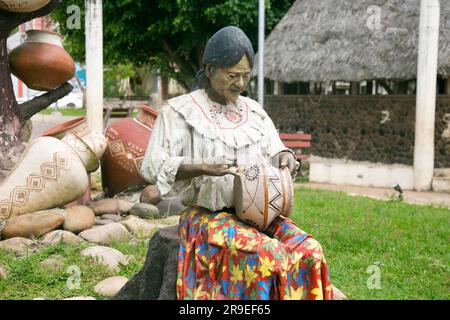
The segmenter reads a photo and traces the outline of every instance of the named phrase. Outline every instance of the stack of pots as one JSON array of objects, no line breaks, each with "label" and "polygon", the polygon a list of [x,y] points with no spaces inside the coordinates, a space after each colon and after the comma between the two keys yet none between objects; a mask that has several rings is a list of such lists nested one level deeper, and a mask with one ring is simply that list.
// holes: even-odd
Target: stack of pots
[{"label": "stack of pots", "polygon": [[147,105],[142,105],[136,119],[126,118],[115,122],[107,128],[105,133],[108,143],[106,150],[101,161],[102,179],[103,190],[107,196],[113,196],[121,192],[134,187],[143,186],[147,184],[140,174],[140,169],[150,138],[154,123],[158,115],[158,111],[152,107]]}]

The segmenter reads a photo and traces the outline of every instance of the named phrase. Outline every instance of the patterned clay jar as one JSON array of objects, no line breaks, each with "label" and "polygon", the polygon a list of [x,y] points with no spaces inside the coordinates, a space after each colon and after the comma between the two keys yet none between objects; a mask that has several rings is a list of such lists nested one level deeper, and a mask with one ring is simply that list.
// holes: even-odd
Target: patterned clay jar
[{"label": "patterned clay jar", "polygon": [[149,141],[153,126],[158,114],[157,110],[147,105],[143,105],[136,119],[127,118],[119,120],[108,127],[105,134],[108,141],[107,147],[101,162],[103,191],[109,196],[112,196],[127,189],[138,186],[142,186],[147,184],[140,174],[140,169]]},{"label": "patterned clay jar", "polygon": [[[80,117],[68,121],[49,129],[42,134],[42,136],[49,136],[54,137],[58,139],[62,139],[69,133],[75,134],[79,137],[84,137],[91,133],[91,131],[88,125],[86,117]],[[92,200],[90,184],[89,182],[89,187],[86,192],[81,198],[76,201],[67,205],[70,206],[78,204],[83,205],[89,204]],[[88,164],[87,171],[90,172],[94,171],[99,168],[99,163],[97,159],[91,161],[94,163]],[[99,160],[102,157],[98,157]]]},{"label": "patterned clay jar", "polygon": [[10,174],[0,185],[0,220],[23,214],[57,207],[78,199],[85,193],[89,186],[88,176],[84,164],[75,148],[63,141],[52,137],[40,137],[32,142],[25,151],[22,157]]},{"label": "patterned clay jar", "polygon": [[256,228],[263,231],[265,231],[278,215],[289,216],[293,207],[293,202],[294,196],[292,179],[288,169],[279,169],[267,164],[258,164],[240,167],[234,181],[234,204],[237,216],[243,221]]},{"label": "patterned clay jar", "polygon": [[35,11],[43,7],[48,4],[51,0],[0,0],[0,9],[12,12],[22,13],[26,13]]},{"label": "patterned clay jar", "polygon": [[66,52],[62,45],[62,36],[53,32],[37,30],[30,30],[26,32],[27,38],[25,42],[13,50],[9,55],[11,71],[14,75],[25,83],[31,89],[43,91],[48,91],[56,88],[68,81],[73,77],[75,70],[75,65],[73,60],[70,55]]}]

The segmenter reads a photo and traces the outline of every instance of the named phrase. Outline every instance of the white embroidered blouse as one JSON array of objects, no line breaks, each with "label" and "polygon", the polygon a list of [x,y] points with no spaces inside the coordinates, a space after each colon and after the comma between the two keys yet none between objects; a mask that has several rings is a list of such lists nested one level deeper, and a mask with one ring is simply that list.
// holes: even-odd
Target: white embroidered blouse
[{"label": "white embroidered blouse", "polygon": [[234,175],[217,176],[202,176],[191,179],[175,180],[178,168],[181,162],[188,163],[218,163],[255,164],[260,156],[270,161],[273,156],[282,151],[287,149],[281,141],[272,121],[256,101],[240,96],[235,104],[221,105],[210,100],[204,89],[201,89],[169,100],[161,109],[153,129],[150,141],[141,168],[141,174],[151,185],[155,183],[164,200],[178,196],[182,203],[187,206],[198,205],[214,211],[227,207],[233,207],[233,187]]}]

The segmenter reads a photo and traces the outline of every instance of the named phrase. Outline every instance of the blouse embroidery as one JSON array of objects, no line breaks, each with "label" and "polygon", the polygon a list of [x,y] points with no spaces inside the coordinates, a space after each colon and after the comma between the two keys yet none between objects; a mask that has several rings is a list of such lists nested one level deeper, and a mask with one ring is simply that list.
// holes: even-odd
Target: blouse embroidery
[{"label": "blouse embroidery", "polygon": [[210,122],[214,124],[221,129],[235,129],[246,123],[248,120],[248,106],[245,102],[240,99],[238,99],[236,103],[231,103],[227,105],[220,105],[211,101],[208,101],[212,104],[209,106],[203,106],[196,101],[196,100],[191,93],[191,97],[195,104],[202,112],[206,119]]}]

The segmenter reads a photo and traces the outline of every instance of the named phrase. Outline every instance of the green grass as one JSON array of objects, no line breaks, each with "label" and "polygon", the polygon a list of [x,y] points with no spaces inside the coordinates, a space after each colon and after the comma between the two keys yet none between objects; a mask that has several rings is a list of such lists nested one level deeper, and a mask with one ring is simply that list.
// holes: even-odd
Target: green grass
[{"label": "green grass", "polygon": [[[311,234],[322,244],[332,277],[333,284],[339,288],[351,299],[450,299],[450,286],[450,249],[449,245],[450,235],[450,209],[411,205],[396,201],[380,201],[367,198],[349,196],[343,193],[300,188],[296,190],[295,212],[291,218],[303,229]],[[381,289],[368,289],[367,282],[374,272],[368,273],[368,268],[380,262]]]},{"label": "green grass", "polygon": [[[302,229],[310,233],[322,244],[329,267],[333,284],[339,288],[351,299],[449,299],[450,280],[449,265],[450,209],[411,205],[396,201],[381,201],[360,197],[352,197],[342,193],[302,188],[296,190],[295,212],[292,218]],[[40,296],[49,299],[61,299],[74,296],[88,295],[101,299],[92,289],[97,283],[113,274],[106,269],[93,264],[90,258],[81,257],[79,253],[87,244],[80,245],[61,245],[44,248],[29,257],[17,258],[12,255],[0,252],[0,264],[8,268],[8,278],[0,281],[0,299],[32,299]],[[122,268],[119,274],[130,278],[141,269],[147,252],[148,242],[141,240],[135,244],[125,243],[117,243],[112,246],[125,254],[132,256],[128,265]],[[66,258],[65,269],[58,272],[49,271],[40,267],[39,262],[54,254],[59,254]],[[81,271],[81,288],[77,290],[68,290],[66,283],[71,274],[65,272],[70,265],[78,266]],[[371,274],[366,270],[378,262],[380,267],[381,289],[368,289],[367,282]]]},{"label": "green grass", "polygon": [[[121,268],[119,274],[114,274],[105,267],[97,264],[94,264],[92,258],[80,256],[79,252],[88,246],[86,244],[72,245],[57,245],[43,248],[36,253],[27,257],[17,258],[10,254],[0,252],[0,261],[2,265],[6,265],[8,270],[8,276],[6,280],[0,280],[0,300],[7,299],[33,299],[38,297],[42,297],[46,299],[62,299],[77,296],[92,296],[98,299],[106,299],[95,293],[94,288],[96,284],[108,277],[115,276],[124,276],[130,278],[140,270],[144,262],[147,253],[148,241],[141,239],[136,244],[124,243],[116,243],[111,246],[120,251],[129,258],[128,265]],[[51,271],[40,266],[39,263],[50,256],[58,254],[66,258],[65,263],[65,267],[59,271]],[[80,271],[80,288],[69,289],[67,283],[75,273],[69,271],[72,266],[78,267]]]},{"label": "green grass", "polygon": [[[68,108],[70,109],[59,109],[58,112],[59,112],[64,116],[77,116],[81,117],[82,116],[86,116],[86,110],[85,108],[79,109],[72,109]],[[52,114],[56,110],[47,108],[48,109],[41,110],[38,114],[48,115]],[[138,111],[133,111],[132,116],[130,117],[134,118],[138,115]],[[117,114],[114,113],[110,116],[113,117]],[[123,117],[122,113],[120,117]]]},{"label": "green grass", "polygon": [[[82,108],[83,109],[73,109],[67,108],[69,109],[58,109],[57,113],[58,112],[60,113],[64,116],[77,116],[81,117],[82,116],[86,116],[86,109]],[[52,114],[56,110],[47,108],[47,109],[42,110],[38,113],[41,114],[48,115]]]}]

